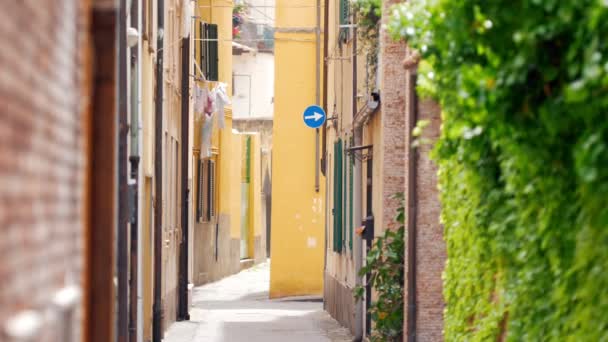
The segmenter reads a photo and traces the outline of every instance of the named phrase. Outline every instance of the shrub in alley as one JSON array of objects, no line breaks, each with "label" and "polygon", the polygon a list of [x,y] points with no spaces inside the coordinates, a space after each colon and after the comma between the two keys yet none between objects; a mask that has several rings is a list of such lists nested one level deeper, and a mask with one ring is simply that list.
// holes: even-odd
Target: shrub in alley
[{"label": "shrub in alley", "polygon": [[444,294],[446,302],[445,337],[447,341],[600,341],[608,340],[608,211],[608,33],[608,2],[601,0],[460,0],[419,0],[395,6],[389,29],[395,37],[407,40],[423,57],[419,70],[418,91],[439,101],[443,110],[443,124],[441,136],[434,150],[434,157],[439,165],[439,180],[448,257],[445,273]]},{"label": "shrub in alley", "polygon": [[[398,229],[394,230],[387,229],[381,237],[376,238],[366,258],[366,264],[359,272],[359,276],[368,276],[367,281],[376,292],[376,299],[368,309],[374,324],[371,341],[402,341],[403,327],[404,264],[404,209],[403,204],[398,209],[396,220],[400,225]],[[365,286],[358,286],[355,290],[355,296],[356,300],[362,300],[365,292]],[[403,194],[397,196],[403,202]]]}]

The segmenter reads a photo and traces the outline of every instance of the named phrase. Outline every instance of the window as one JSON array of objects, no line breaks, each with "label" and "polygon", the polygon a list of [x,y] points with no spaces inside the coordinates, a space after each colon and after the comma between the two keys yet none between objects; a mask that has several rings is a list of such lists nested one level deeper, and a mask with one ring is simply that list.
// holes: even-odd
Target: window
[{"label": "window", "polygon": [[219,81],[218,56],[218,25],[199,22],[199,42],[198,47],[199,51],[198,55],[199,63],[202,72],[209,81]]},{"label": "window", "polygon": [[216,217],[216,198],[215,194],[216,190],[216,166],[215,161],[206,159],[207,160],[199,160],[197,174],[197,208],[196,210],[197,222],[209,222]]}]

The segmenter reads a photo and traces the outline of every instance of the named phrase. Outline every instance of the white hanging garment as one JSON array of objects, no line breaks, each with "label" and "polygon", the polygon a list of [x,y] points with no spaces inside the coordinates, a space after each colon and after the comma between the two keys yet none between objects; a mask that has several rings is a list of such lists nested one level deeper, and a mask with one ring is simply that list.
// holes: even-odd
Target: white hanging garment
[{"label": "white hanging garment", "polygon": [[194,111],[196,115],[195,118],[198,120],[202,117],[199,115],[205,112],[205,108],[207,101],[207,90],[203,88],[202,88],[197,84],[195,85],[194,94]]},{"label": "white hanging garment", "polygon": [[225,128],[225,109],[224,111],[225,106],[230,104],[231,102],[226,90],[227,86],[225,83],[219,83],[215,90],[216,98],[217,116],[218,124],[218,128],[221,129]]}]

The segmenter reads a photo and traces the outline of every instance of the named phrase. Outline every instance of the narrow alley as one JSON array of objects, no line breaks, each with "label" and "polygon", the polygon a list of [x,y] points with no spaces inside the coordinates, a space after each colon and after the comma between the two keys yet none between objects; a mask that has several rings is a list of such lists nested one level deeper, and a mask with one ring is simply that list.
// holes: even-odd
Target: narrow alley
[{"label": "narrow alley", "polygon": [[317,342],[608,341],[608,86],[608,0],[46,0],[0,0],[0,342]]},{"label": "narrow alley", "polygon": [[190,313],[190,321],[176,322],[169,329],[164,342],[230,342],[234,341],[261,342],[283,341],[304,342],[343,342],[352,341],[352,337],[346,328],[342,327],[324,311],[321,297],[299,297],[269,300],[269,290],[270,262],[265,262],[217,282],[198,287],[194,290],[192,307]]}]

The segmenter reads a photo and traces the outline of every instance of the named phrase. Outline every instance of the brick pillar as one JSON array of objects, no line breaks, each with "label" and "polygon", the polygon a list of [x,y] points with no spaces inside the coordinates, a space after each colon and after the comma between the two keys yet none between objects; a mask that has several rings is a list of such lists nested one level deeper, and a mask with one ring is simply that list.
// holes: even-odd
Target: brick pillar
[{"label": "brick pillar", "polygon": [[[375,156],[375,163],[382,162],[382,211],[378,228],[382,229],[387,228],[391,229],[396,227],[394,220],[399,201],[390,198],[395,194],[403,191],[405,179],[403,172],[405,165],[404,155],[405,151],[405,93],[406,73],[401,65],[406,53],[406,44],[402,41],[396,42],[391,39],[386,30],[382,29],[380,35],[380,46],[381,52],[380,56],[381,90],[381,100],[382,104],[381,113],[382,154],[379,161]],[[390,7],[402,1],[392,0],[383,2],[383,12],[382,25],[387,22],[391,12]]]}]

